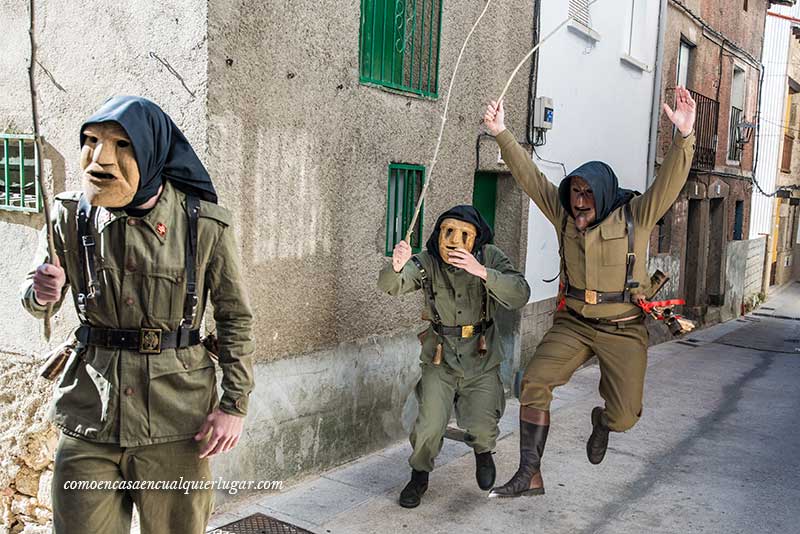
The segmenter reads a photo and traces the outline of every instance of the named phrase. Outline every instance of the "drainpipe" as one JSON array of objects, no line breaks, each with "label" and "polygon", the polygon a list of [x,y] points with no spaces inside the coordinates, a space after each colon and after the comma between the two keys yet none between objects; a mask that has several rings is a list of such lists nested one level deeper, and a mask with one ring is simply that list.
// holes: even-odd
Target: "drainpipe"
[{"label": "drainpipe", "polygon": [[653,92],[651,109],[650,128],[648,150],[648,156],[646,186],[650,186],[655,176],[655,166],[657,150],[657,139],[661,113],[661,89],[663,73],[663,59],[664,45],[667,17],[667,0],[660,0],[660,8],[658,22],[659,27],[658,32],[655,71],[653,85]]},{"label": "drainpipe", "polygon": [[[538,70],[538,63],[539,53],[537,52],[531,60],[531,64],[528,89],[526,136],[526,140],[529,145],[533,145],[533,119],[535,102],[537,90]],[[532,36],[532,42],[534,46],[539,43],[540,31],[540,20],[541,0],[534,0],[534,6]]]}]

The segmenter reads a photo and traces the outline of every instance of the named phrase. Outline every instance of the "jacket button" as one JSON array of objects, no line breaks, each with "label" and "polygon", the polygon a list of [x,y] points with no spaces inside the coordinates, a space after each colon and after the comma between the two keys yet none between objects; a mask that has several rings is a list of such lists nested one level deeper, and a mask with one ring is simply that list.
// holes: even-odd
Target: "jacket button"
[{"label": "jacket button", "polygon": [[135,300],[131,297],[128,297],[125,301],[126,304],[130,306],[131,305],[133,305],[134,301]]},{"label": "jacket button", "polygon": [[129,259],[126,264],[126,270],[130,272],[135,272],[136,270],[136,265],[133,259]]},{"label": "jacket button", "polygon": [[460,314],[463,312],[460,310],[456,312],[458,313],[456,314]]},{"label": "jacket button", "polygon": [[134,391],[132,387],[127,387],[124,392],[126,396],[130,396],[133,395]]},{"label": "jacket button", "polygon": [[127,220],[127,224],[130,226],[134,226],[138,224],[138,220],[136,219],[128,218]]},{"label": "jacket button", "polygon": [[181,283],[183,281],[183,277],[182,275],[178,275],[176,279],[177,281],[177,282]]},{"label": "jacket button", "polygon": [[457,294],[457,296],[456,294],[457,298],[461,298],[461,294]]}]

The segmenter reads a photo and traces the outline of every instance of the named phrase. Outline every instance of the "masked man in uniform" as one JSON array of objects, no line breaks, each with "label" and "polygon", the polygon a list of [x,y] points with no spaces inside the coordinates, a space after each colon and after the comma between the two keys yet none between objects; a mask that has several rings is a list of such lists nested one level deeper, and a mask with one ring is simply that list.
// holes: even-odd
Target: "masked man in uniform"
[{"label": "masked man in uniform", "polygon": [[380,273],[378,283],[380,289],[392,295],[400,295],[423,288],[426,296],[426,317],[432,324],[421,336],[421,377],[415,389],[419,404],[419,414],[410,438],[413,452],[409,460],[412,471],[411,480],[401,492],[399,504],[407,508],[417,507],[427,488],[429,473],[434,469],[434,459],[441,449],[445,432],[454,403],[458,425],[465,431],[466,443],[473,448],[476,459],[476,477],[480,489],[489,490],[495,482],[495,470],[492,455],[498,433],[498,422],[505,408],[504,390],[498,370],[504,356],[493,319],[499,306],[509,309],[521,308],[529,300],[530,290],[522,274],[515,270],[503,252],[492,244],[492,230],[473,206],[456,206],[440,216],[423,252],[414,256],[408,243],[402,241],[394,248],[392,260]]},{"label": "masked man in uniform", "polygon": [[[81,324],[75,333],[76,347],[57,386],[50,416],[63,433],[56,452],[53,490],[54,529],[58,534],[125,533],[130,530],[132,504],[138,508],[142,533],[203,533],[212,509],[214,491],[209,486],[191,490],[147,489],[113,490],[64,489],[70,481],[131,484],[145,481],[176,482],[211,481],[209,457],[230,450],[239,440],[253,384],[251,354],[254,350],[251,331],[252,316],[241,275],[230,212],[217,205],[217,196],[207,171],[180,130],[155,103],[136,97],[114,97],[108,101],[80,127],[82,191],[57,194],[53,212],[56,258],[48,257],[45,235],[22,291],[22,306],[35,317],[42,317],[48,303],[59,309],[69,287]],[[200,340],[200,325],[208,296],[213,304],[218,340],[216,352],[222,372],[222,398],[218,401],[214,359]]]},{"label": "masked man in uniform", "polygon": [[676,87],[676,110],[664,104],[664,110],[678,131],[651,187],[642,195],[620,188],[615,173],[603,162],[588,162],[572,172],[557,186],[548,181],[504,125],[504,108],[492,101],[485,114],[484,122],[499,144],[503,158],[521,186],[557,230],[560,244],[562,295],[565,299],[565,309],[556,312],[553,325],[541,341],[527,367],[522,382],[520,402],[520,467],[509,482],[490,491],[491,498],[544,494],[540,465],[550,423],[549,410],[553,389],[567,382],[575,370],[596,354],[601,373],[599,391],[606,407],[595,407],[591,413],[592,432],[587,443],[587,456],[592,465],[600,463],[605,455],[610,431],[622,432],[634,427],[641,414],[648,341],[643,312],[636,303],[651,293],[646,269],[647,247],[652,229],[676,200],[686,181],[694,153],[695,103],[686,88]]}]

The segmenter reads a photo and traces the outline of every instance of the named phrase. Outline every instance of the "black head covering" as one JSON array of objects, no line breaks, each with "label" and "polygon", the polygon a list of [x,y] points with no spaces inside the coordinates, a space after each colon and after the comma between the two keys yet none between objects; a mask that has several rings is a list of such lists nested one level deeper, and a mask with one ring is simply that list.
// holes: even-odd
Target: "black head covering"
[{"label": "black head covering", "polygon": [[165,112],[158,105],[144,98],[132,96],[118,96],[111,98],[81,126],[80,142],[82,147],[85,140],[84,129],[88,124],[110,121],[117,122],[126,132],[130,138],[140,173],[140,181],[138,190],[128,207],[136,206],[142,204],[155,195],[164,180],[168,180],[184,192],[198,195],[202,199],[216,203],[217,196],[209,175],[184,135]]},{"label": "black head covering", "polygon": [[598,161],[591,161],[582,165],[573,171],[565,178],[561,182],[559,186],[559,195],[560,201],[567,213],[572,214],[570,199],[570,184],[572,176],[578,176],[587,182],[591,188],[594,195],[596,216],[596,220],[592,227],[599,224],[616,209],[622,206],[639,194],[637,191],[620,188],[617,176],[608,164]]},{"label": "black head covering", "polygon": [[454,207],[440,215],[431,234],[426,243],[426,247],[429,255],[433,256],[438,262],[443,262],[439,252],[439,239],[441,224],[444,220],[450,218],[473,224],[478,229],[473,248],[473,254],[487,244],[493,242],[493,233],[488,224],[478,211],[472,205],[460,205]]}]

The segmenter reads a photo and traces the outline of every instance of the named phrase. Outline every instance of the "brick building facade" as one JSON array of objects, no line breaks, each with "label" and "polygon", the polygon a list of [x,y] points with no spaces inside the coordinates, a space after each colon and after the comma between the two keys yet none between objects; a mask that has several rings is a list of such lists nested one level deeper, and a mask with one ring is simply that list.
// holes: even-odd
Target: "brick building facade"
[{"label": "brick building facade", "polygon": [[[664,102],[672,103],[672,89],[676,84],[686,86],[697,102],[696,152],[687,184],[673,207],[657,226],[651,237],[651,263],[672,266],[673,290],[687,300],[686,315],[708,322],[718,319],[722,308],[737,314],[742,303],[731,301],[727,272],[731,262],[728,256],[729,243],[748,238],[754,155],[755,128],[749,127],[757,117],[761,69],[760,64],[764,24],[769,2],[707,0],[669,0],[668,5],[661,91]],[[657,164],[662,160],[671,143],[674,128],[663,116],[658,129]]]}]

